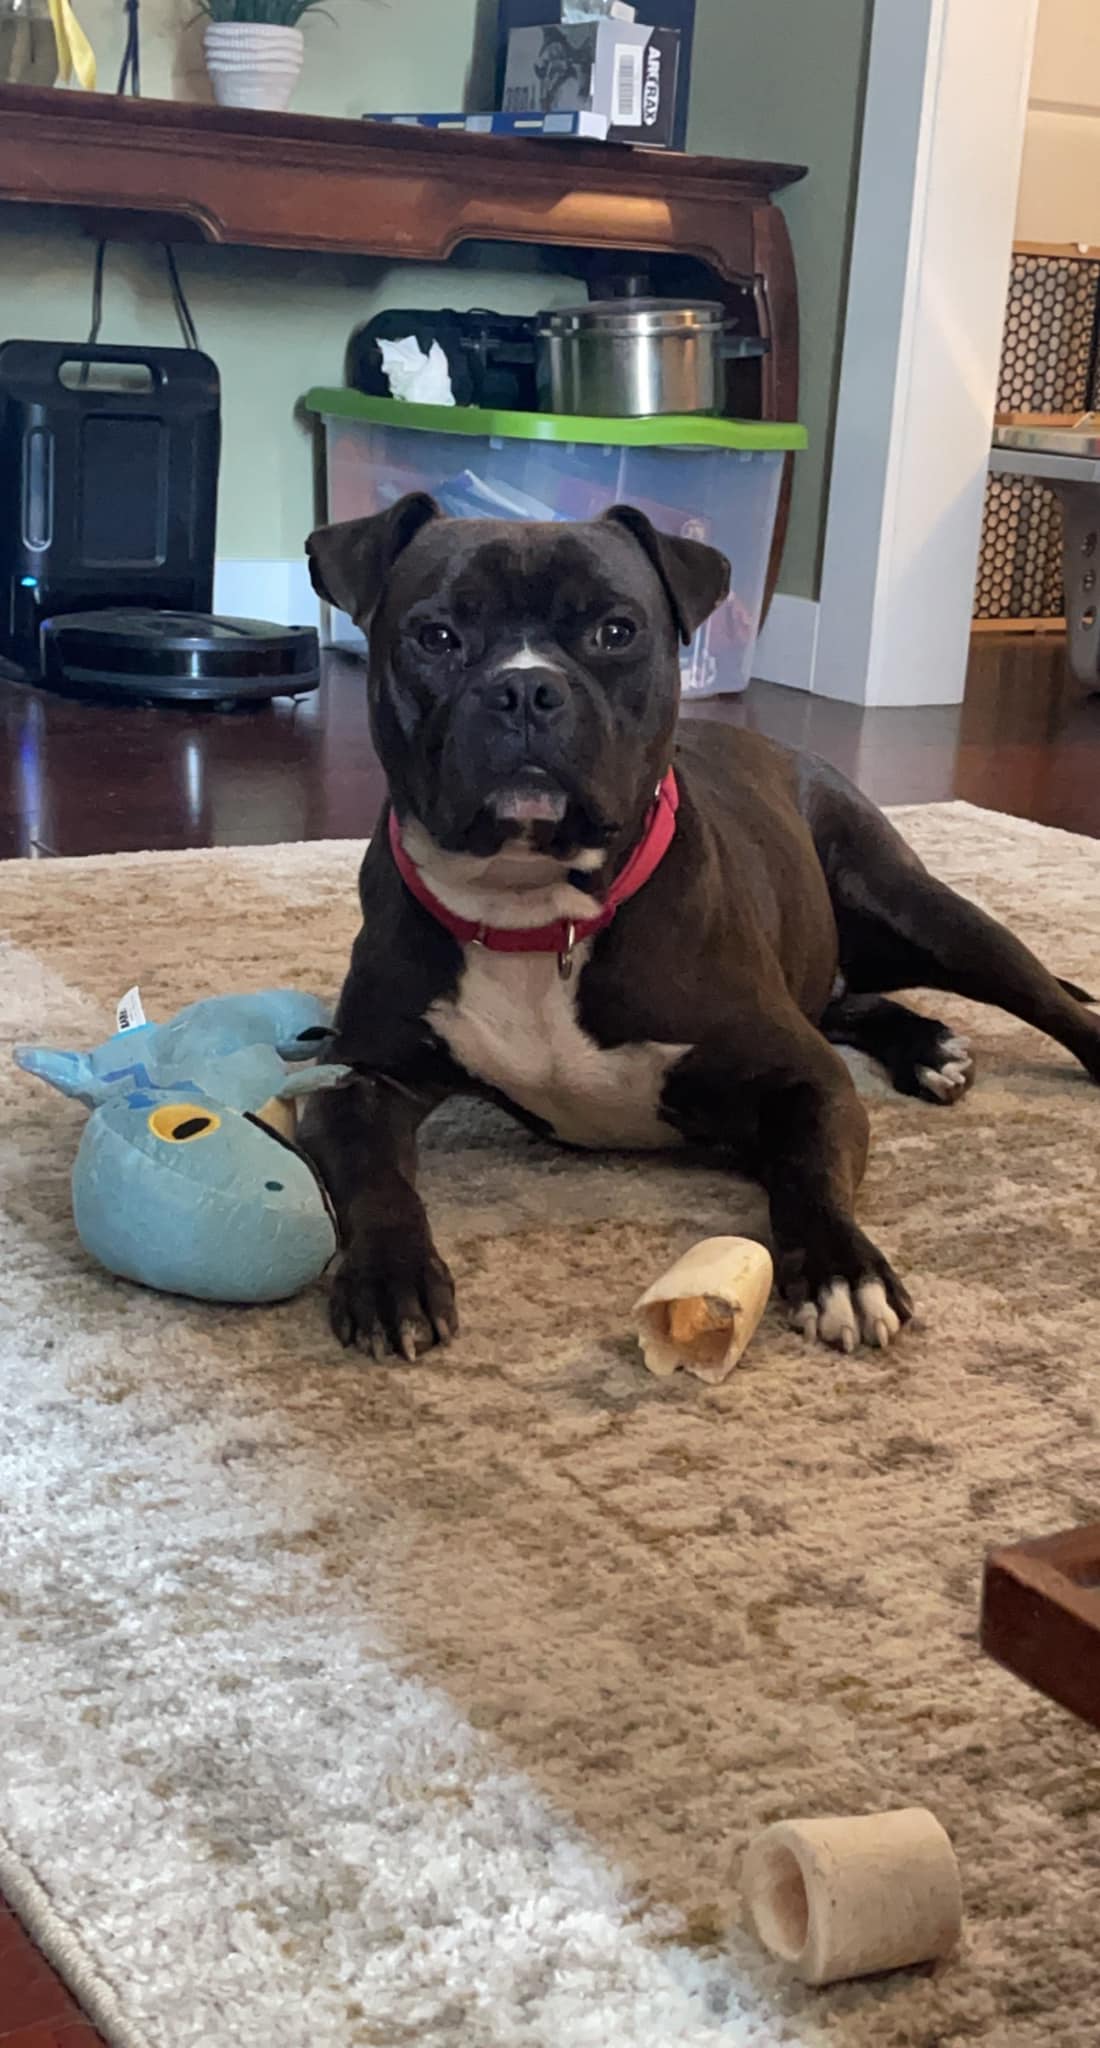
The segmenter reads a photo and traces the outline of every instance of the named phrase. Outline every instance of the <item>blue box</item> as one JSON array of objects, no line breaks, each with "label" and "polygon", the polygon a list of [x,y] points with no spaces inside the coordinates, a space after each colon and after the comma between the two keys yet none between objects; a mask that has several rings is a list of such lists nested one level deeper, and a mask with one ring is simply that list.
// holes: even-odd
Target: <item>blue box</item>
[{"label": "blue box", "polygon": [[[686,148],[687,138],[692,52],[697,0],[632,0],[636,19],[641,25],[678,31],[680,36],[679,56],[671,146],[679,151]],[[561,0],[499,0],[497,35],[497,103],[501,104],[507,59],[508,37],[513,29],[559,23],[562,17]]]},{"label": "blue box", "polygon": [[554,139],[584,139],[606,141],[610,124],[607,116],[589,112],[558,111],[550,114],[466,113],[372,113],[360,117],[366,120],[439,130],[518,137],[536,136]]}]

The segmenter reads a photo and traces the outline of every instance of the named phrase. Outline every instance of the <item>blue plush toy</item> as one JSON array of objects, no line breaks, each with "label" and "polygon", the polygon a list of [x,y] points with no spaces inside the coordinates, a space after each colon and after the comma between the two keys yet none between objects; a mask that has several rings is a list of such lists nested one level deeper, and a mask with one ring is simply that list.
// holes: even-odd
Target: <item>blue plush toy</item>
[{"label": "blue plush toy", "polygon": [[348,1068],[312,1063],[331,1035],[330,1014],[317,999],[288,989],[197,1001],[160,1026],[145,1021],[135,990],[119,1009],[128,1026],[87,1054],[20,1045],[14,1049],[17,1065],[84,1103],[93,1112],[83,1133],[72,1175],[74,1220],[84,1247],[110,1271],[152,1287],[225,1303],[285,1299],[321,1274],[337,1249],[332,1207],[315,1169],[293,1140],[295,1099],[348,1081]]}]

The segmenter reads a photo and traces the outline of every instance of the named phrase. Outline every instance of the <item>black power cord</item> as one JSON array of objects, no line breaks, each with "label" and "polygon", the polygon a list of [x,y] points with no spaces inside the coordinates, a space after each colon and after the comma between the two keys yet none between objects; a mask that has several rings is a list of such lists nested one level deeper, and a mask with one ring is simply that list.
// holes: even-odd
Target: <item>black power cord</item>
[{"label": "black power cord", "polygon": [[116,88],[116,95],[130,94],[135,97],[141,97],[140,67],[139,0],[125,0],[127,27],[123,56]]},{"label": "black power cord", "polygon": [[[116,89],[116,96],[141,97],[139,0],[124,0],[126,15],[126,36]],[[200,348],[198,332],[183,286],[174,249],[171,244],[165,243],[163,249],[173,306],[185,348],[196,350]],[[91,321],[87,340],[90,347],[98,341],[103,315],[103,286],[107,239],[97,241],[93,262]],[[89,365],[82,367],[81,382],[86,384]]]},{"label": "black power cord", "polygon": [[198,351],[200,347],[199,336],[181,280],[174,247],[166,242],[163,247],[173,304],[185,347]]}]

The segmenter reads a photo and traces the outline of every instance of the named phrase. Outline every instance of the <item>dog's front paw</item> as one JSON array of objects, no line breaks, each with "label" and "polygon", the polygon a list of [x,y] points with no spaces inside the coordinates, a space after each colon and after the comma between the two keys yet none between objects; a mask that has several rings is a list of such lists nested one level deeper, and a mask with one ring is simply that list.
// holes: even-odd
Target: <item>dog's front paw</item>
[{"label": "dog's front paw", "polygon": [[344,1347],[359,1345],[380,1362],[393,1352],[411,1363],[437,1344],[449,1344],[459,1329],[452,1276],[429,1238],[402,1232],[381,1232],[348,1247],[330,1289],[330,1317],[334,1332]]},{"label": "dog's front paw", "polygon": [[912,1303],[906,1289],[878,1249],[853,1225],[848,1230],[830,1232],[830,1242],[806,1251],[788,1263],[782,1287],[792,1309],[792,1325],[806,1337],[816,1339],[847,1354],[853,1352],[861,1342],[878,1349],[886,1349],[913,1315]]}]

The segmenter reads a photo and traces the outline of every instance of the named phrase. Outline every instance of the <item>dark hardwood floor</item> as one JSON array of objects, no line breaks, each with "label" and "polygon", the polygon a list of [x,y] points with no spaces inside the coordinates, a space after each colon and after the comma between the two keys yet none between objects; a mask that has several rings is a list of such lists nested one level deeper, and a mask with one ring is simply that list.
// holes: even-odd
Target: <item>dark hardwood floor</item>
[{"label": "dark hardwood floor", "polygon": [[[382,781],[368,737],[362,669],[332,656],[318,696],[301,704],[237,713],[139,708],[68,700],[0,679],[0,857],[39,857],[333,837],[367,838],[382,798]],[[879,803],[924,802],[954,797],[1100,838],[1100,696],[1087,697],[1066,673],[1062,640],[1057,636],[981,635],[972,644],[966,701],[955,709],[866,711],[757,683],[744,698],[699,705],[692,714],[740,723],[826,756]],[[12,1914],[0,1905],[0,2048],[92,2048],[99,2039]]]},{"label": "dark hardwood floor", "polygon": [[102,2048],[101,2039],[44,1958],[35,1949],[18,1919],[0,1903],[0,2048]]},{"label": "dark hardwood floor", "polygon": [[[65,855],[333,837],[366,838],[377,816],[383,786],[368,735],[362,673],[357,663],[333,654],[318,695],[304,702],[230,713],[72,701],[15,682],[0,682],[0,857]],[[692,714],[740,723],[826,756],[878,802],[922,802],[955,797],[1100,837],[1100,696],[1088,698],[1066,673],[1062,640],[1054,635],[981,635],[973,643],[966,700],[959,708],[866,711],[758,682],[745,697],[700,704]]]}]

